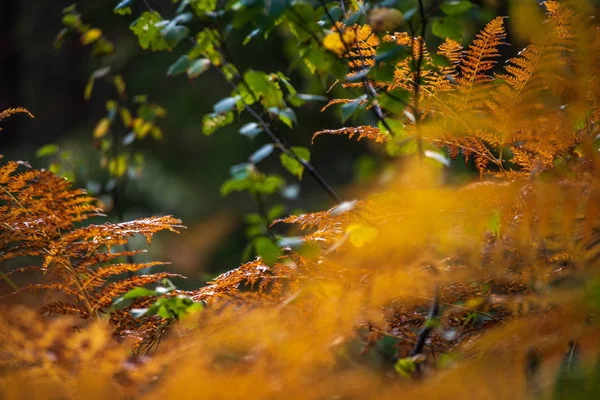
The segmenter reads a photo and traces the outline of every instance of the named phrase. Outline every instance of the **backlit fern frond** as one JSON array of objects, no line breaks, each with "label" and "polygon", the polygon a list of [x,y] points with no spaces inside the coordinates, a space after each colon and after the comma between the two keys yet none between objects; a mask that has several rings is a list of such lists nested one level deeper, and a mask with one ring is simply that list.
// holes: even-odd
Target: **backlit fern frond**
[{"label": "backlit fern frond", "polygon": [[358,219],[357,214],[349,211],[354,210],[364,210],[366,203],[360,202],[355,204],[353,201],[352,206],[348,207],[349,203],[343,203],[326,211],[321,211],[298,215],[291,215],[285,218],[274,220],[273,224],[281,223],[294,224],[302,231],[311,231],[304,236],[304,240],[308,242],[313,242],[330,243],[338,241],[344,236],[348,227]]},{"label": "backlit fern frond", "polygon": [[[34,117],[26,108],[22,107],[16,107],[14,108],[9,108],[2,111],[0,111],[0,121],[11,116],[12,115],[19,113],[24,113],[28,115],[29,117],[34,118]],[[0,130],[2,130],[1,126]]]},{"label": "backlit fern frond", "polygon": [[381,132],[378,128],[370,126],[359,126],[357,127],[345,127],[340,129],[332,130],[323,130],[319,131],[314,134],[312,139],[313,143],[315,138],[320,135],[324,134],[333,135],[347,135],[350,140],[355,136],[357,136],[357,142],[364,138],[368,139],[373,140],[378,143],[383,143],[389,140],[389,136]]},{"label": "backlit fern frond", "polygon": [[84,190],[70,188],[70,182],[47,171],[33,169],[24,163],[11,161],[0,167],[0,226],[0,261],[6,261],[18,257],[32,257],[40,263],[14,272],[40,271],[53,281],[25,285],[20,291],[49,291],[59,296],[58,300],[44,307],[42,311],[63,314],[77,313],[84,318],[98,318],[101,313],[107,312],[114,299],[132,288],[160,281],[168,277],[179,276],[169,273],[138,275],[123,279],[123,275],[163,264],[159,262],[141,263],[118,263],[125,257],[132,257],[141,251],[113,251],[114,246],[123,245],[133,236],[144,235],[149,243],[154,234],[166,230],[177,232],[181,221],[170,216],[146,218],[124,223],[107,223],[100,225],[90,224],[79,227],[78,223],[101,215],[99,209],[92,205],[93,198],[89,197]]},{"label": "backlit fern frond", "polygon": [[477,34],[475,39],[466,51],[461,61],[460,67],[461,75],[458,80],[461,85],[470,90],[475,84],[488,83],[494,78],[486,73],[496,65],[496,60],[500,55],[498,48],[503,42],[506,36],[504,25],[503,17],[497,17],[489,22],[481,32]]},{"label": "backlit fern frond", "polygon": [[[345,88],[363,87],[364,83],[360,76],[376,65],[375,57],[380,44],[379,38],[369,25],[361,25],[345,26],[343,23],[339,22],[332,28],[332,32],[325,38],[323,43],[324,47],[336,53],[341,58],[345,60],[350,70],[346,77],[346,81],[341,86]],[[388,83],[369,80],[369,85],[378,88],[384,87]]]},{"label": "backlit fern frond", "polygon": [[[276,263],[272,266],[267,266],[260,257],[255,260],[244,264],[237,268],[226,272],[218,276],[204,287],[189,293],[190,297],[195,301],[202,301],[208,304],[213,304],[221,300],[232,300],[238,298],[244,293],[244,300],[250,300],[253,298],[257,298],[264,302],[273,301],[280,301],[283,291],[285,283],[293,280],[295,268],[291,264]],[[249,289],[257,289],[251,292],[242,292],[246,286]]]},{"label": "backlit fern frond", "polygon": [[[321,113],[327,109],[331,106],[337,104],[343,104],[350,103],[356,101],[356,99],[332,99],[321,109]],[[368,100],[360,100],[360,104],[366,104]]]}]

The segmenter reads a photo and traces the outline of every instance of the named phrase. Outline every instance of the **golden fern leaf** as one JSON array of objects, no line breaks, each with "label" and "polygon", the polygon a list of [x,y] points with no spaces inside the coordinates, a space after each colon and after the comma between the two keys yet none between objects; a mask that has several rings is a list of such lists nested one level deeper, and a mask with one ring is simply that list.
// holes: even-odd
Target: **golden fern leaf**
[{"label": "golden fern leaf", "polygon": [[[337,104],[346,103],[350,103],[356,100],[354,99],[331,99],[321,110],[321,112],[325,111],[328,108],[333,105]],[[362,104],[366,103],[366,100],[360,102]]]},{"label": "golden fern leaf", "polygon": [[60,301],[55,302],[46,304],[42,306],[41,310],[40,310],[42,314],[51,314],[74,315],[79,315],[82,319],[86,319],[90,317],[88,310],[81,306],[77,306],[71,303]]},{"label": "golden fern leaf", "polygon": [[126,263],[110,264],[94,271],[85,278],[82,285],[84,288],[93,287],[99,287],[104,285],[107,278],[115,275],[119,275],[131,272],[136,272],[148,268],[161,265],[166,265],[171,264],[164,262],[150,262],[146,263]]},{"label": "golden fern leaf", "polygon": [[[181,221],[170,216],[145,218],[129,222],[79,226],[76,223],[101,214],[92,204],[93,200],[84,190],[70,188],[70,182],[47,171],[34,170],[25,163],[9,162],[0,167],[0,209],[2,216],[0,235],[0,260],[9,260],[18,257],[39,257],[43,259],[41,265],[22,268],[15,272],[42,272],[46,276],[51,276],[54,281],[28,285],[18,291],[34,291],[47,290],[67,297],[42,308],[45,313],[78,314],[83,318],[97,318],[111,305],[114,298],[135,287],[160,281],[168,277],[180,277],[180,275],[165,272],[148,275],[137,275],[123,280],[119,275],[138,271],[165,263],[157,262],[137,263],[117,261],[138,255],[142,251],[111,251],[111,247],[124,244],[135,235],[144,235],[150,245],[153,234],[166,230],[177,232]],[[24,166],[24,173],[18,170]]]},{"label": "golden fern leaf", "polygon": [[96,296],[93,306],[94,311],[100,310],[109,306],[115,298],[136,287],[158,282],[166,278],[171,278],[175,277],[184,278],[182,275],[166,272],[162,272],[149,275],[138,275],[106,285]]},{"label": "golden fern leaf", "polygon": [[437,54],[443,56],[449,60],[451,64],[455,65],[459,63],[462,59],[463,47],[456,41],[450,38],[446,38],[444,42],[439,45]]},{"label": "golden fern leaf", "polygon": [[314,139],[318,136],[323,134],[336,135],[347,135],[350,140],[356,135],[358,141],[365,138],[368,139],[373,140],[378,143],[383,143],[389,140],[389,136],[381,132],[378,128],[370,126],[360,126],[356,127],[345,127],[340,129],[332,130],[322,130],[314,133],[312,140],[314,144]]},{"label": "golden fern leaf", "polygon": [[[279,301],[283,290],[283,285],[284,281],[293,281],[293,277],[295,269],[290,265],[280,263],[276,263],[272,266],[265,265],[262,259],[259,257],[253,261],[243,264],[239,267],[224,273],[220,275],[208,283],[208,285],[197,290],[188,293],[194,301],[202,301],[212,305],[222,299],[231,299],[243,296],[245,300],[255,299],[263,301]],[[257,291],[253,292],[242,292],[241,287],[248,286],[253,290],[256,286]]]},{"label": "golden fern leaf", "polygon": [[[34,118],[34,117],[26,108],[20,107],[16,107],[14,108],[9,108],[2,111],[0,111],[0,121],[11,116],[12,115],[19,113],[24,113],[28,115],[29,117]],[[0,130],[2,130],[1,126]]]},{"label": "golden fern leaf", "polygon": [[500,56],[498,48],[503,42],[506,36],[504,25],[503,17],[497,17],[486,25],[482,31],[476,35],[476,38],[465,53],[460,64],[461,75],[458,80],[461,85],[469,89],[478,83],[490,82],[493,78],[485,73],[492,69],[496,63],[494,59]]}]

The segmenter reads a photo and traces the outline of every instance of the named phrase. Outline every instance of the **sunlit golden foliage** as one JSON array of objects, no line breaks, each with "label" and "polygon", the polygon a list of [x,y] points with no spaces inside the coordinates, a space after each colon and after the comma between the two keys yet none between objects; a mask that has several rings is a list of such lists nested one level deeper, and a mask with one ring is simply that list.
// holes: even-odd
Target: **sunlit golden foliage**
[{"label": "sunlit golden foliage", "polygon": [[[125,244],[133,235],[145,235],[149,243],[155,233],[165,230],[175,232],[181,221],[170,216],[146,218],[122,223],[89,224],[82,226],[78,223],[102,215],[84,190],[72,189],[69,181],[44,170],[36,170],[21,162],[9,161],[0,168],[0,209],[2,230],[0,234],[0,261],[4,262],[16,258],[27,257],[33,265],[15,270],[9,274],[24,272],[39,272],[48,278],[41,283],[33,283],[20,288],[19,292],[34,291],[48,291],[56,296],[56,300],[43,306],[44,313],[79,314],[83,319],[92,318],[97,319],[108,310],[115,298],[133,288],[156,282],[175,275],[167,272],[145,275],[132,275],[132,273],[165,263],[156,262],[142,263],[121,262],[126,258],[134,256],[141,251],[115,251],[114,247]],[[124,318],[132,318],[125,312]]]},{"label": "sunlit golden foliage", "polygon": [[[293,225],[310,245],[300,253],[288,249],[272,266],[258,258],[220,275],[199,290],[176,292],[208,305],[202,314],[183,319],[168,330],[160,318],[136,321],[125,310],[111,313],[118,331],[140,342],[164,340],[152,359],[126,358],[123,347],[108,339],[107,327],[97,322],[76,333],[67,331],[71,318],[49,322],[26,312],[1,314],[0,329],[8,338],[0,342],[0,367],[7,377],[0,379],[0,393],[7,398],[23,398],[51,388],[68,399],[91,392],[100,397],[110,397],[253,398],[275,399],[454,398],[593,398],[598,392],[600,277],[600,158],[598,152],[598,77],[600,34],[580,3],[547,1],[548,31],[544,43],[533,43],[504,65],[504,72],[496,73],[500,47],[505,39],[504,18],[493,19],[467,49],[448,39],[436,51],[450,62],[438,67],[421,39],[397,32],[386,39],[411,47],[409,58],[398,63],[390,87],[410,93],[404,136],[364,126],[317,132],[342,135],[392,144],[412,136],[429,149],[445,146],[451,155],[475,158],[481,182],[449,185],[444,167],[429,155],[406,157],[384,188],[360,201],[342,202],[331,209],[280,218],[271,229]],[[44,257],[41,269],[60,278],[43,284],[75,299],[52,307],[86,317],[107,307],[111,299],[131,287],[132,280],[105,281],[111,274],[138,270],[137,265],[105,263],[125,254],[104,251],[106,246],[122,244],[130,235],[176,228],[180,222],[169,217],[78,228],[72,222],[98,214],[83,192],[74,191],[49,173],[29,170],[15,177],[16,162],[0,168],[1,211],[12,218],[0,237],[9,257],[25,254]],[[347,50],[371,59],[375,53],[370,28],[347,27],[345,32],[334,30],[325,45],[343,58]],[[94,380],[84,373],[91,364],[101,366]],[[155,278],[139,276],[134,285],[149,283]],[[423,72],[414,71],[415,58],[421,58]],[[39,182],[50,182],[52,193],[42,190]],[[135,306],[148,306],[144,297]],[[69,268],[83,273],[69,275]]]}]

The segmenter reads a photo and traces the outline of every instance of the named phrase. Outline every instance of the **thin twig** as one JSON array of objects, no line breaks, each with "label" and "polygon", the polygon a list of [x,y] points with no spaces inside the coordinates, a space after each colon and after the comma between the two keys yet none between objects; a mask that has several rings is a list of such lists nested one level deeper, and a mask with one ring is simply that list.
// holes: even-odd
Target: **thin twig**
[{"label": "thin twig", "polygon": [[[428,338],[434,328],[434,321],[438,318],[439,314],[439,287],[436,287],[435,289],[433,298],[430,310],[426,321],[424,326],[417,337],[417,341],[413,350],[412,355],[415,356],[423,353],[427,338]],[[419,378],[422,374],[422,367],[421,363],[416,363],[415,377]]]}]

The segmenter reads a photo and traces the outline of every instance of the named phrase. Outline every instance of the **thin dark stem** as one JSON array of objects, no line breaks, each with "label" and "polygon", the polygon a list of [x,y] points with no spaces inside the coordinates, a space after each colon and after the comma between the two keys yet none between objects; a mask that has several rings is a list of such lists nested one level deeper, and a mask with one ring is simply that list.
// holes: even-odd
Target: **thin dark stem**
[{"label": "thin dark stem", "polygon": [[[421,79],[424,44],[424,40],[426,31],[427,21],[424,8],[423,1],[419,0],[420,28],[421,26],[420,40],[418,40],[419,50],[419,55],[416,61],[414,87],[415,96],[414,101],[414,109],[413,109],[415,121],[414,120],[417,136],[417,141],[419,157],[422,159],[424,154],[420,126],[421,119],[420,110],[420,101]],[[414,34],[412,40],[414,45],[415,40]],[[413,53],[414,51],[414,46],[413,47]]]},{"label": "thin dark stem", "polygon": [[[434,293],[432,302],[427,319],[424,326],[420,332],[418,336],[417,341],[413,350],[412,355],[415,356],[423,353],[425,347],[426,341],[434,328],[435,322],[439,315],[440,308],[439,293],[439,287],[436,287]],[[420,377],[422,374],[422,367],[421,363],[417,363],[415,373],[415,377]]]},{"label": "thin dark stem", "polygon": [[[244,110],[251,114],[256,120],[268,136],[281,151],[301,164],[305,169],[327,193],[332,200],[338,204],[343,202],[342,198],[314,167],[311,163],[298,156],[293,150],[291,144],[283,134],[272,127],[272,120],[269,122],[242,99],[244,106]],[[246,82],[241,73],[241,68],[231,55],[223,38],[218,36],[218,43],[214,43],[226,64],[229,63],[235,67],[236,71],[235,77],[240,83],[244,85],[255,101],[258,101],[258,97],[249,84]],[[231,86],[233,90],[238,90],[236,83],[231,81],[224,72],[221,65],[213,65],[227,83]],[[194,38],[188,36],[187,39],[193,44],[197,43]]]}]

